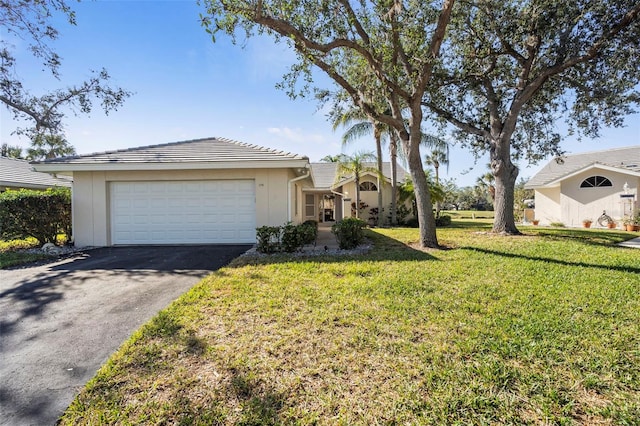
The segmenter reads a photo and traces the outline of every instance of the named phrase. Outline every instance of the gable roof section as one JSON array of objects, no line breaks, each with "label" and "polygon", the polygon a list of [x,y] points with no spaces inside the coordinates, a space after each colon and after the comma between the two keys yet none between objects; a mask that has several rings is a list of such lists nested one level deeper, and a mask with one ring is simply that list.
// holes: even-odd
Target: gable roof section
[{"label": "gable roof section", "polygon": [[636,176],[640,176],[640,146],[636,146],[568,155],[561,157],[561,161],[552,160],[526,183],[525,188],[530,188],[549,187],[557,185],[563,180],[578,173],[593,168],[607,169]]},{"label": "gable roof section", "polygon": [[[352,177],[336,181],[336,175],[338,167],[338,163],[311,163],[311,169],[314,183],[316,189],[320,189],[329,190],[340,186],[354,179]],[[382,167],[383,174],[388,181],[390,181],[391,173],[391,162],[383,162]],[[397,167],[397,179],[398,183],[403,182],[408,175],[406,171],[399,165]],[[376,163],[365,163],[366,167],[376,168]],[[366,172],[367,175],[372,175],[372,172]]]},{"label": "gable roof section", "polygon": [[147,146],[46,160],[41,162],[32,163],[38,171],[85,171],[108,170],[159,170],[204,169],[253,168],[270,168],[293,167],[304,168],[308,163],[308,158],[294,154],[243,143],[222,138],[205,138],[164,144]]},{"label": "gable roof section", "polygon": [[48,174],[34,171],[28,161],[4,157],[0,157],[0,187],[39,189],[44,189],[57,186],[70,187],[72,183],[68,180],[55,177]]}]

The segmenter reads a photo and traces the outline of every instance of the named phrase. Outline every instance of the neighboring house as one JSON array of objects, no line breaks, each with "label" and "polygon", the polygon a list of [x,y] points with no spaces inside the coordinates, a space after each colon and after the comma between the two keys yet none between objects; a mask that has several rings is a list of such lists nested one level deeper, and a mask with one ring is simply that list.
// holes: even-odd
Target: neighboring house
[{"label": "neighboring house", "polygon": [[[73,175],[73,225],[74,241],[77,246],[101,246],[139,244],[255,243],[255,228],[265,225],[281,225],[289,221],[300,223],[308,219],[327,221],[344,217],[343,199],[355,195],[353,181],[335,182],[335,164],[310,164],[306,157],[218,138],[209,138],[47,160],[32,163],[37,171]],[[371,204],[369,191],[364,191],[362,197],[372,208],[377,202],[377,194]],[[363,181],[376,184],[376,177],[368,174]],[[399,168],[398,179],[404,179],[404,171]]]},{"label": "neighboring house", "polygon": [[583,219],[590,219],[595,223],[604,211],[614,219],[619,220],[639,208],[638,197],[640,185],[640,146],[626,147],[564,156],[556,160],[552,160],[539,172],[526,183],[525,188],[535,189],[535,217],[542,224],[557,222],[573,227],[581,226]]},{"label": "neighboring house", "polygon": [[0,192],[4,192],[8,189],[27,189],[44,190],[48,188],[59,187],[71,187],[71,181],[68,179],[55,177],[47,173],[43,173],[35,171],[28,161],[24,160],[5,157],[0,157]]}]

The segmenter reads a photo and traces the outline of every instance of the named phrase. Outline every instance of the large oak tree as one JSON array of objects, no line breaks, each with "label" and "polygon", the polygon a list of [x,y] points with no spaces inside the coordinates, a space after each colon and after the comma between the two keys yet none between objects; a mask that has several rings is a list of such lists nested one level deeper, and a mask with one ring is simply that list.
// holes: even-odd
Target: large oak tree
[{"label": "large oak tree", "polygon": [[489,153],[491,171],[495,178],[495,218],[493,232],[517,235],[513,211],[514,189],[519,170],[512,160],[522,158],[535,162],[549,155],[562,155],[561,143],[563,135],[557,128],[558,120],[566,119],[569,131],[596,138],[602,126],[620,126],[639,101],[640,67],[640,4],[635,0],[578,0],[563,2],[547,0],[470,0],[460,2],[453,15],[439,65],[434,73],[432,88],[424,103],[433,114],[458,129],[458,138],[478,153]]},{"label": "large oak tree", "polygon": [[[287,81],[292,88],[300,76],[308,78],[314,65],[334,81],[367,116],[394,129],[399,136],[408,161],[409,170],[414,183],[420,224],[420,245],[428,247],[438,247],[432,205],[419,148],[422,136],[423,109],[422,105],[450,18],[454,0],[439,2],[403,2],[399,0],[370,1],[326,0],[204,0],[208,15],[203,17],[203,23],[212,34],[222,31],[233,37],[243,32],[247,36],[266,33],[289,43],[298,54],[299,62],[293,66]],[[388,106],[384,109],[376,108],[381,97]]]}]

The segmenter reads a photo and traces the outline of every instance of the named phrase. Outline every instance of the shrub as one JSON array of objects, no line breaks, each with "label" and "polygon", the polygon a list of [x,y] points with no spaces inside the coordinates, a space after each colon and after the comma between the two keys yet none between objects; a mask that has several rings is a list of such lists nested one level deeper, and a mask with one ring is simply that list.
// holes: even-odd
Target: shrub
[{"label": "shrub", "polygon": [[296,226],[291,223],[287,223],[281,227],[280,240],[280,244],[281,250],[290,253],[294,252],[302,248],[304,244],[303,237],[303,232],[300,232],[302,227],[306,228],[308,225],[300,225]]},{"label": "shrub", "polygon": [[256,228],[257,244],[256,248],[258,252],[265,253],[274,253],[280,249],[280,236],[281,228],[278,226],[261,226],[263,227]]},{"label": "shrub", "polygon": [[451,216],[447,215],[441,215],[435,219],[437,228],[438,227],[443,227],[451,225]]},{"label": "shrub", "polygon": [[314,220],[307,220],[300,225],[298,230],[302,235],[303,244],[308,244],[315,243],[318,233],[318,222]]},{"label": "shrub", "polygon": [[314,242],[317,237],[317,221],[307,221],[302,224],[296,226],[290,222],[282,226],[265,226],[256,228],[256,235],[257,239],[256,250],[261,253],[273,253],[282,251],[290,253],[301,250],[303,246]]},{"label": "shrub", "polygon": [[58,233],[65,233],[68,239],[71,235],[71,194],[68,188],[56,188],[43,191],[28,190],[8,191],[0,194],[0,236],[5,239],[33,237],[41,244],[49,242],[56,243]]},{"label": "shrub", "polygon": [[335,235],[340,249],[352,249],[361,244],[364,239],[364,234],[363,230],[366,225],[362,220],[355,218],[346,218],[341,221],[336,222],[331,229],[332,233]]}]

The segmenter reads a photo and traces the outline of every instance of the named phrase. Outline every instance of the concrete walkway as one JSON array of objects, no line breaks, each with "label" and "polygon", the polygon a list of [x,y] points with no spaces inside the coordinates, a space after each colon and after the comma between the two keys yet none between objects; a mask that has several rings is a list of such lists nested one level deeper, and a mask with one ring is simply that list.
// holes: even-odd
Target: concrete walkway
[{"label": "concrete walkway", "polygon": [[318,234],[315,245],[308,245],[303,248],[303,252],[323,252],[331,250],[338,250],[339,248],[335,235],[331,231],[331,226],[336,222],[326,222],[318,224]]},{"label": "concrete walkway", "polygon": [[619,246],[632,248],[636,248],[640,249],[640,237],[635,237],[637,238],[634,238],[618,244]]}]

